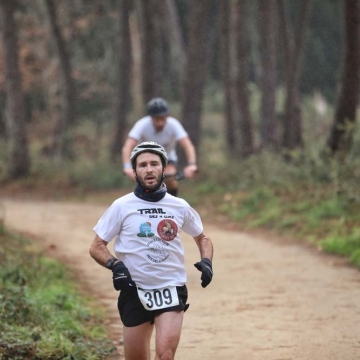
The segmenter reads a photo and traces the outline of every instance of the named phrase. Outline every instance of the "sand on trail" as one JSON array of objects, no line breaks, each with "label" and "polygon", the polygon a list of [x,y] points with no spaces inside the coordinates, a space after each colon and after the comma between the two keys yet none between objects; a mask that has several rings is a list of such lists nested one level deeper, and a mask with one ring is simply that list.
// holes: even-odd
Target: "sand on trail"
[{"label": "sand on trail", "polygon": [[[182,238],[185,248],[190,307],[185,316],[182,334],[176,357],[179,360],[213,359],[278,360],[360,360],[360,271],[348,266],[339,258],[317,253],[295,243],[274,242],[262,237],[225,229],[205,222],[205,232],[211,237],[215,249],[213,282],[204,290],[200,285],[200,273],[192,266],[199,258],[198,250],[192,238],[184,234]],[[33,237],[46,248],[46,252],[67,264],[76,272],[79,286],[97,299],[100,307],[106,310],[108,326],[118,346],[119,359],[123,358],[121,339],[122,326],[116,307],[118,293],[113,288],[110,272],[96,264],[88,253],[89,246],[94,237],[92,229],[107,206],[83,203],[31,200],[18,200],[4,197],[1,201],[4,211],[5,226],[9,228]]]}]

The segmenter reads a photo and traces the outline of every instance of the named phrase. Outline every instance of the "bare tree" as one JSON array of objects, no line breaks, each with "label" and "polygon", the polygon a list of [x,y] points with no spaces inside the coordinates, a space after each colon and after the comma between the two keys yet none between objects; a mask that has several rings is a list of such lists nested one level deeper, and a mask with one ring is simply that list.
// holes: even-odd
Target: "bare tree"
[{"label": "bare tree", "polygon": [[65,40],[62,34],[58,21],[57,6],[54,0],[45,0],[46,7],[48,12],[50,25],[57,49],[59,58],[61,75],[61,88],[63,93],[62,100],[62,106],[60,106],[57,116],[54,132],[53,152],[60,158],[64,155],[69,153],[69,127],[74,126],[75,116],[76,92],[75,84],[72,75],[72,69],[69,51]]},{"label": "bare tree", "polygon": [[131,62],[131,48],[130,29],[129,18],[132,0],[118,0],[117,5],[117,10],[119,21],[118,25],[117,48],[118,52],[117,61],[118,82],[115,101],[115,127],[114,134],[110,150],[111,160],[116,161],[120,153],[126,135],[127,127],[127,114],[129,109],[130,97],[130,84]]},{"label": "bare tree", "polygon": [[202,105],[204,88],[206,80],[207,69],[208,45],[209,23],[211,7],[211,2],[207,0],[198,0],[189,2],[190,13],[189,18],[189,31],[186,55],[186,62],[182,90],[182,112],[181,117],[183,124],[196,148],[199,146],[200,142]]},{"label": "bare tree", "polygon": [[233,65],[235,61],[232,57],[230,36],[231,37],[230,17],[231,5],[230,7],[231,0],[222,0],[220,4],[220,11],[221,41],[221,62],[222,78],[224,89],[225,126],[226,142],[229,153],[235,152],[236,139],[234,121],[234,108],[233,104],[235,103],[232,88],[233,90],[232,79],[233,79],[232,72]]},{"label": "bare tree", "polygon": [[180,22],[178,14],[176,8],[174,0],[165,0],[160,7],[160,12],[162,20],[159,24],[163,24],[162,31],[167,42],[169,46],[171,54],[171,65],[172,71],[176,77],[176,81],[171,82],[175,84],[180,82],[183,77],[185,65],[185,60],[186,56],[185,51],[185,46],[180,26]]},{"label": "bare tree", "polygon": [[350,150],[354,134],[354,127],[356,119],[356,113],[358,101],[360,81],[360,2],[357,0],[344,0],[345,46],[344,62],[342,80],[340,92],[338,98],[334,121],[330,135],[328,139],[327,144],[332,153],[340,152],[346,154]]},{"label": "bare tree", "polygon": [[249,64],[249,54],[247,45],[246,28],[245,22],[246,20],[246,0],[236,0],[233,9],[234,18],[237,36],[236,42],[237,48],[237,64],[238,68],[237,75],[237,103],[239,108],[238,117],[236,124],[240,131],[240,136],[239,147],[237,150],[238,156],[245,157],[254,153],[254,145],[252,123],[249,104],[248,82]]},{"label": "bare tree", "polygon": [[0,140],[2,139],[6,139],[7,137],[6,121],[5,114],[5,110],[4,112],[6,101],[6,94],[2,91],[0,91],[0,133]]},{"label": "bare tree", "polygon": [[22,90],[22,79],[19,65],[18,30],[14,15],[16,10],[17,2],[13,0],[0,0],[0,5],[3,28],[2,36],[4,55],[4,66],[5,82],[9,120],[9,140],[10,148],[9,171],[9,177],[13,179],[28,176],[30,169],[30,162],[28,146],[26,123],[26,114],[24,100],[24,96]]},{"label": "bare tree", "polygon": [[275,110],[276,100],[277,66],[277,23],[278,25],[277,16],[278,15],[277,6],[278,0],[259,0],[259,24],[261,43],[261,109],[260,132],[262,143],[265,148],[272,149],[276,149],[278,146],[278,140],[276,116]]},{"label": "bare tree", "polygon": [[159,14],[159,6],[161,6],[161,0],[152,0],[142,1],[137,0],[136,7],[138,14],[141,37],[142,78],[142,86],[143,102],[146,103],[152,98],[158,96],[163,96],[163,80],[161,76],[162,62],[162,49],[161,26],[161,21],[164,21]]},{"label": "bare tree", "polygon": [[284,60],[286,72],[286,95],[283,138],[282,144],[285,149],[295,149],[303,146],[302,123],[301,109],[299,95],[299,81],[301,73],[303,56],[305,48],[307,27],[310,13],[311,0],[305,0],[301,1],[301,8],[299,12],[299,16],[297,29],[295,35],[291,31],[289,21],[286,10],[286,2],[283,0],[279,0],[279,12],[281,21],[285,56]]}]

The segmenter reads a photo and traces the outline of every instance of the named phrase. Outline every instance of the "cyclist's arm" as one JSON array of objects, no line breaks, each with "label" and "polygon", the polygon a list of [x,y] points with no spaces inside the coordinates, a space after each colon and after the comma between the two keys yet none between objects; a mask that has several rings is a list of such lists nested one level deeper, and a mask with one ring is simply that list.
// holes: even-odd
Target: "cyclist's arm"
[{"label": "cyclist's arm", "polygon": [[131,164],[130,159],[131,152],[138,143],[134,138],[128,137],[127,138],[122,149],[122,157],[123,165],[124,167],[129,166],[126,164]]},{"label": "cyclist's arm", "polygon": [[195,147],[193,145],[189,137],[188,136],[179,140],[179,144],[184,150],[187,160],[187,165],[184,169],[184,177],[189,178],[193,177],[197,170],[196,155]]},{"label": "cyclist's arm", "polygon": [[185,137],[179,140],[179,143],[182,148],[183,148],[187,159],[188,165],[196,165],[196,153],[195,148],[193,144],[188,136]]}]

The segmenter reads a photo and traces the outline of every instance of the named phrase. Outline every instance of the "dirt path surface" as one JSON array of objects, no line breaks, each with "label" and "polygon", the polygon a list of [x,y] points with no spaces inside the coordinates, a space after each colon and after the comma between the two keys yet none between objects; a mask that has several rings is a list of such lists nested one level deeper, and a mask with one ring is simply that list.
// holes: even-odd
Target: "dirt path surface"
[{"label": "dirt path surface", "polygon": [[[360,271],[346,266],[336,258],[319,254],[294,244],[274,243],[268,240],[233,231],[226,231],[213,225],[205,224],[205,230],[213,240],[215,250],[213,283],[207,288],[202,290],[199,279],[200,273],[192,266],[198,259],[198,251],[191,237],[183,236],[186,255],[190,307],[185,317],[182,335],[176,358],[180,360],[216,359],[275,360],[360,360]],[[108,322],[116,338],[121,342],[121,325],[116,308],[117,294],[113,289],[110,273],[95,263],[88,254],[88,248],[94,236],[92,228],[105,209],[105,206],[45,201],[24,201],[4,199],[1,202],[5,210],[5,225],[9,228],[35,237],[48,249],[48,253],[71,265],[82,280],[82,288],[86,288],[100,300],[99,305],[107,310]],[[119,346],[119,359],[123,358]]]}]

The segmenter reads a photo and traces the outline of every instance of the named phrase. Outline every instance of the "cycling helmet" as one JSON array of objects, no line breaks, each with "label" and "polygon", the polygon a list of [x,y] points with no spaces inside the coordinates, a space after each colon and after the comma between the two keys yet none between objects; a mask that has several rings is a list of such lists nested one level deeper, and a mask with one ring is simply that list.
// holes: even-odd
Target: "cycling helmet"
[{"label": "cycling helmet", "polygon": [[155,98],[151,99],[147,105],[147,107],[148,115],[153,116],[164,116],[169,114],[169,107],[167,102],[163,98],[157,97],[159,98]]},{"label": "cycling helmet", "polygon": [[136,157],[140,154],[144,152],[149,152],[154,153],[160,155],[162,162],[163,166],[167,166],[168,159],[167,154],[165,150],[162,146],[155,142],[143,142],[135,147],[132,152],[130,158],[131,163],[134,170],[136,167]]}]

